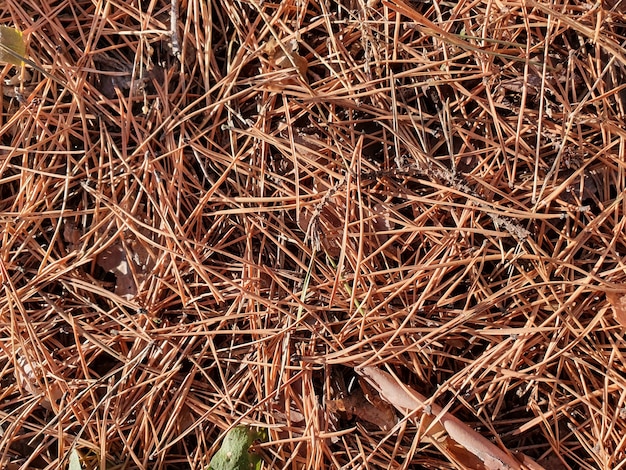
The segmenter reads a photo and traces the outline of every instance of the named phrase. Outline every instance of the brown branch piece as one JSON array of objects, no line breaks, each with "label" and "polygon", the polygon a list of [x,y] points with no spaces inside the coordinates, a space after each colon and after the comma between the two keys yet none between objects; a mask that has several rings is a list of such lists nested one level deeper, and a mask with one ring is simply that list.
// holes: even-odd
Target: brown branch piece
[{"label": "brown branch piece", "polygon": [[413,419],[419,419],[420,423],[425,425],[425,436],[449,459],[463,469],[490,470],[520,470],[524,469],[539,470],[544,469],[527,456],[522,457],[523,464],[498,447],[486,438],[452,415],[435,404],[429,405],[425,397],[402,383],[394,376],[375,367],[368,366],[355,369],[372,387],[378,391],[381,397],[390,403],[406,416],[411,415]]}]

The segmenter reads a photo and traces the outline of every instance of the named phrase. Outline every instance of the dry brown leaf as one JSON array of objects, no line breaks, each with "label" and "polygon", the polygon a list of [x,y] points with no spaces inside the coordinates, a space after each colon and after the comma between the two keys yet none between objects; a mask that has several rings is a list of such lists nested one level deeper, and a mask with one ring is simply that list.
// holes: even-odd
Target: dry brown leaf
[{"label": "dry brown leaf", "polygon": [[288,414],[287,414],[279,409],[281,408],[277,407],[271,411],[274,418],[277,422],[297,424],[298,423],[303,423],[306,419],[304,415],[294,407],[291,407]]},{"label": "dry brown leaf", "polygon": [[60,385],[52,378],[48,378],[48,382],[45,387],[44,376],[47,373],[41,365],[27,359],[25,356],[18,354],[14,369],[14,373],[18,386],[29,394],[35,396],[43,394],[45,398],[41,402],[42,406],[47,409],[52,409],[51,403],[60,400],[63,395]]},{"label": "dry brown leaf", "polygon": [[375,425],[384,431],[388,431],[392,429],[397,422],[397,418],[393,409],[389,404],[379,399],[378,402],[370,402],[370,396],[365,394],[362,389],[357,389],[352,393],[343,398],[327,401],[326,405],[329,412],[339,412],[346,413],[349,419],[353,416],[359,419]]},{"label": "dry brown leaf", "polygon": [[269,60],[272,65],[280,69],[288,69],[295,66],[302,77],[305,78],[308,68],[308,61],[297,52],[298,46],[297,41],[293,40],[288,44],[281,47],[273,37],[266,44],[264,48]]},{"label": "dry brown leaf", "polygon": [[372,208],[372,211],[375,216],[370,224],[373,231],[379,244],[382,244],[389,240],[390,236],[388,233],[380,233],[383,232],[390,232],[392,229],[392,225],[390,219],[390,212],[388,207],[380,203],[376,203]]},{"label": "dry brown leaf", "polygon": [[112,273],[116,276],[115,293],[121,296],[129,299],[134,297],[137,292],[137,287],[131,271],[128,259],[122,243],[118,241],[107,248],[97,256],[96,261],[99,266],[106,271]]},{"label": "dry brown leaf", "polygon": [[[436,405],[427,405],[427,398],[401,383],[395,377],[374,367],[367,366],[355,370],[372,386],[380,393],[381,397],[385,399],[406,415],[411,415],[413,419],[422,418],[421,422],[427,424],[426,435],[449,458],[457,463],[462,463],[464,468],[495,470],[501,470],[522,469],[521,464],[486,438],[449,413],[444,412],[442,408]],[[468,452],[479,460],[468,466]],[[542,468],[536,464],[537,469]]]},{"label": "dry brown leaf", "polygon": [[308,63],[306,59],[295,52],[288,55],[283,53],[277,55],[276,64],[279,68],[284,69],[292,67],[292,63],[295,65],[301,75],[305,76],[308,69]]},{"label": "dry brown leaf", "polygon": [[[125,232],[120,233],[126,237],[124,241],[119,239],[109,246],[97,256],[96,263],[104,270],[114,274],[116,278],[115,293],[127,299],[132,299],[137,295],[138,289],[151,271],[155,263],[154,257],[145,246],[134,234]],[[147,236],[147,233],[142,233]]]},{"label": "dry brown leaf", "polygon": [[82,235],[82,231],[78,228],[74,222],[70,221],[65,221],[63,228],[63,238],[67,245],[69,251],[77,249]]},{"label": "dry brown leaf", "polygon": [[607,299],[612,306],[615,318],[620,324],[621,326],[626,327],[626,293],[607,292],[606,295]]}]

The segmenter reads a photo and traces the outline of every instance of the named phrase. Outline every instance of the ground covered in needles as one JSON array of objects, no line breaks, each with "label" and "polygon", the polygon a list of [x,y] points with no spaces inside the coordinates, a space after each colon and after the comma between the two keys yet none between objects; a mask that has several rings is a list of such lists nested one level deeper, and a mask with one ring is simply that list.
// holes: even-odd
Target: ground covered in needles
[{"label": "ground covered in needles", "polygon": [[[233,428],[249,438],[250,450],[266,469],[388,468],[401,469],[490,468],[615,469],[626,459],[626,369],[625,160],[626,9],[620,1],[542,0],[347,0],[270,2],[259,0],[7,0],[0,5],[0,23],[23,31],[31,64],[1,66],[0,165],[0,464],[1,468],[206,469]],[[486,438],[467,439],[441,424],[452,415],[468,435]]]}]

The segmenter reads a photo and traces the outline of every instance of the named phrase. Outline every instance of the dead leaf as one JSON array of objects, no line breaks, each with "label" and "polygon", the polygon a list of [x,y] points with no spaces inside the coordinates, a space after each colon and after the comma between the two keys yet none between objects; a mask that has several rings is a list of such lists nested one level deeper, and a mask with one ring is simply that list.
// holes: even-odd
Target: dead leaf
[{"label": "dead leaf", "polygon": [[[511,470],[523,468],[517,460],[451,414],[443,411],[437,404],[427,405],[427,398],[401,383],[397,378],[375,367],[369,366],[355,369],[381,396],[404,414],[409,416],[414,420],[420,423],[427,438],[449,459],[464,468],[494,470]],[[533,463],[536,469],[541,469],[540,465]],[[527,461],[531,461],[527,456]]]},{"label": "dead leaf", "polygon": [[[52,403],[56,403],[63,397],[63,392],[59,383],[53,378],[47,376],[47,372],[42,365],[34,361],[30,361],[24,356],[18,352],[16,355],[17,359],[14,368],[14,375],[19,388],[34,396],[38,396],[43,394],[44,398],[41,403],[44,408],[52,410]],[[48,380],[43,380],[45,375]]]},{"label": "dead leaf", "polygon": [[390,232],[392,229],[390,218],[390,211],[386,206],[380,203],[376,203],[372,208],[372,211],[375,215],[370,224],[374,234],[376,237],[379,244],[383,244],[390,239],[390,234],[380,232]]},{"label": "dead leaf", "polygon": [[297,52],[298,46],[297,41],[293,40],[286,44],[280,45],[273,37],[264,45],[264,52],[268,54],[268,59],[273,66],[280,69],[288,69],[294,67],[297,69],[302,78],[306,78],[306,74],[308,70],[308,61]]},{"label": "dead leaf", "polygon": [[275,62],[276,66],[282,69],[290,68],[295,65],[300,74],[304,77],[308,69],[308,63],[306,59],[295,52],[286,54],[281,50],[277,56]]},{"label": "dead leaf", "polygon": [[78,249],[81,236],[82,236],[82,231],[78,228],[74,222],[70,221],[65,221],[63,227],[63,238],[67,245],[68,250],[71,251]]},{"label": "dead leaf", "polygon": [[[140,287],[147,279],[155,263],[155,255],[146,248],[144,241],[140,240],[136,234],[128,230],[118,233],[118,239],[96,256],[96,262],[103,270],[116,275],[115,293],[129,300],[136,296]],[[142,229],[140,233],[146,237],[150,236],[149,231]],[[106,238],[102,232],[102,239]]]},{"label": "dead leaf", "polygon": [[397,422],[397,418],[393,409],[389,404],[379,399],[375,404],[369,401],[374,397],[365,394],[363,390],[359,388],[345,397],[333,400],[328,400],[326,404],[328,411],[336,413],[345,413],[350,420],[353,417],[372,424],[384,431],[388,431],[392,429]]},{"label": "dead leaf", "polygon": [[615,318],[621,326],[626,327],[626,293],[607,292],[606,295],[607,299],[612,306]]},{"label": "dead leaf", "polygon": [[603,0],[602,3],[603,8],[607,10],[613,10],[617,12],[622,13],[626,12],[626,2],[623,0]]}]

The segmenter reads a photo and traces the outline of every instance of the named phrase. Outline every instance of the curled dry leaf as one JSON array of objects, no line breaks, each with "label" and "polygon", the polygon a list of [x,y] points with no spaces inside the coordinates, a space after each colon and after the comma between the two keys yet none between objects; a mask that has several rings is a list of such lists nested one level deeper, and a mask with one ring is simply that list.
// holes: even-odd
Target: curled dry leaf
[{"label": "curled dry leaf", "polygon": [[[128,231],[120,232],[120,238],[97,255],[96,262],[104,271],[112,273],[116,276],[115,293],[128,299],[132,299],[137,293],[138,289],[154,265],[154,256],[141,242],[135,234]],[[63,237],[69,252],[81,249],[80,240],[84,232],[72,221],[67,220],[64,224],[63,231]],[[146,230],[141,230],[141,234],[147,237],[151,234]],[[99,235],[103,239],[107,238],[105,231],[100,231]]]},{"label": "curled dry leaf", "polygon": [[[469,427],[451,414],[443,411],[441,407],[434,405],[427,405],[425,397],[403,384],[395,377],[377,368],[369,366],[355,369],[382,397],[406,415],[410,415],[414,419],[421,418],[421,423],[426,425],[425,430],[425,435],[445,455],[462,468],[494,470],[507,470],[529,468],[528,464],[523,465],[510,455],[502,450],[486,438]],[[534,470],[543,468],[524,455],[525,462],[532,462]]]},{"label": "curled dry leaf", "polygon": [[287,414],[279,409],[272,409],[272,415],[277,422],[282,423],[288,423],[299,424],[304,422],[306,418],[302,413],[293,407],[291,407],[288,414]]},{"label": "curled dry leaf", "polygon": [[626,327],[626,293],[607,292],[606,296],[613,310],[615,318],[620,324],[621,326]]}]

